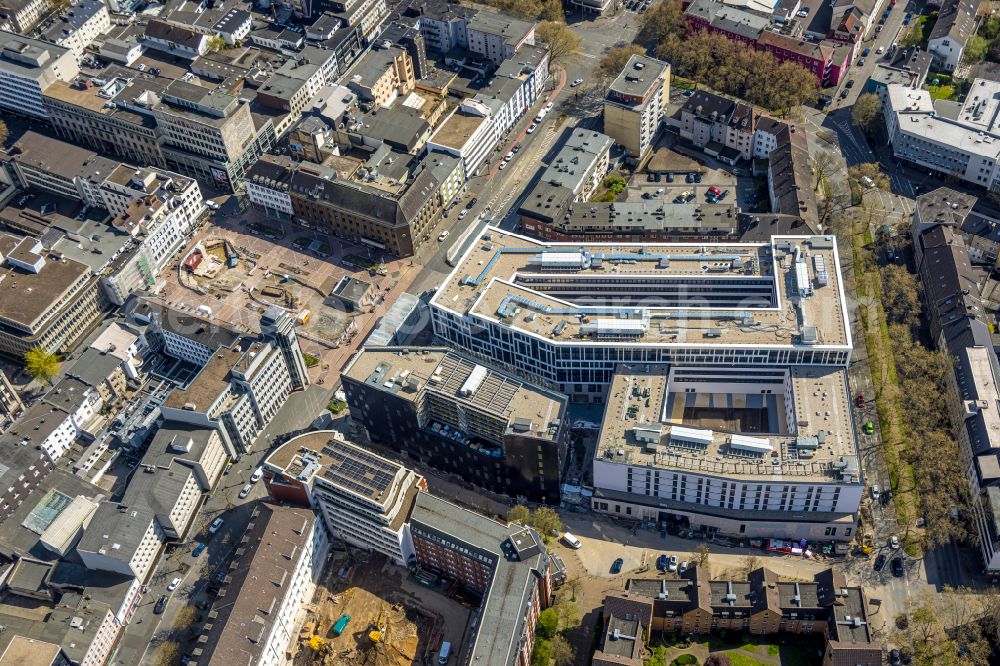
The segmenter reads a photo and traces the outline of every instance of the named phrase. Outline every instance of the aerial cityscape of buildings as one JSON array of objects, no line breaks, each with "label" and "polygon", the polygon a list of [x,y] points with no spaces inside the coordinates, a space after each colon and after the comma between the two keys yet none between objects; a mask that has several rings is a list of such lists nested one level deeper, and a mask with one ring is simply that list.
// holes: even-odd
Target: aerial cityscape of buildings
[{"label": "aerial cityscape of buildings", "polygon": [[[996,349],[1000,247],[1000,17],[978,0],[790,0],[576,0],[521,6],[429,0],[75,0],[0,0],[0,666],[423,664],[499,666],[811,663],[835,666],[988,664],[999,648],[993,584],[1000,576],[1000,369]],[[766,82],[714,59],[704,46],[790,75]]]}]

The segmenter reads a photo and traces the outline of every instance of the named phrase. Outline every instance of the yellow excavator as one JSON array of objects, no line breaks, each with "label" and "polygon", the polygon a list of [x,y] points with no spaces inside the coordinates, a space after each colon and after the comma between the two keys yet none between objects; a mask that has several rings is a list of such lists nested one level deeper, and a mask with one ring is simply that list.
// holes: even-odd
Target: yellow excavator
[{"label": "yellow excavator", "polygon": [[387,627],[387,614],[383,606],[381,609],[375,624],[375,628],[369,633],[369,637],[372,642],[376,644],[383,642],[385,640]]},{"label": "yellow excavator", "polygon": [[326,654],[330,652],[330,647],[326,640],[316,633],[308,640],[309,647],[318,654]]}]

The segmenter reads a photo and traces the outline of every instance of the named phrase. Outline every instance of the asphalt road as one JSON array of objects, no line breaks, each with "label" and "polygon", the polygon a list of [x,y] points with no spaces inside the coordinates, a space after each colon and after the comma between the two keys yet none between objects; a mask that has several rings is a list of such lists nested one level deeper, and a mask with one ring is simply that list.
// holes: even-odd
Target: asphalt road
[{"label": "asphalt road", "polygon": [[[572,13],[567,16],[568,23],[582,39],[581,55],[561,65],[565,73],[560,77],[557,67],[550,76],[549,91],[529,110],[490,156],[491,164],[488,174],[475,177],[468,182],[464,196],[439,225],[438,231],[449,230],[449,236],[445,242],[425,242],[418,250],[414,261],[423,267],[411,286],[411,291],[418,293],[440,284],[452,269],[446,262],[446,254],[454,243],[458,243],[473,225],[481,226],[480,214],[493,217],[492,225],[511,230],[517,227],[516,215],[512,215],[543,164],[552,155],[556,140],[565,128],[579,126],[600,129],[602,125],[602,111],[603,89],[593,74],[600,59],[612,47],[630,44],[638,30],[639,14],[620,9],[616,15],[595,18]],[[540,109],[551,100],[555,106],[532,134],[527,134],[526,130]],[[498,171],[497,164],[518,142],[522,147],[504,171]],[[458,213],[474,196],[479,200],[462,221],[457,219]],[[574,87],[570,84],[577,79],[584,79],[584,84]],[[475,234],[469,234],[465,241],[470,243]]]},{"label": "asphalt road", "polygon": [[[154,662],[157,648],[163,640],[177,640],[181,645],[182,654],[190,651],[189,639],[198,633],[173,631],[172,626],[177,610],[183,606],[210,600],[203,592],[215,573],[226,566],[249,520],[255,502],[268,496],[263,481],[253,485],[251,494],[242,500],[238,495],[252,473],[271,450],[275,436],[307,427],[320,414],[330,398],[330,389],[314,384],[304,391],[292,394],[267,427],[256,439],[250,451],[234,464],[202,506],[187,541],[162,556],[130,624],[126,626],[115,663],[124,666]],[[153,614],[154,604],[161,595],[168,595],[169,601],[163,615]],[[208,527],[218,516],[225,520],[218,533],[208,534]],[[183,579],[176,591],[168,594],[166,587],[175,576]],[[208,546],[197,559],[190,554],[199,542]]]}]

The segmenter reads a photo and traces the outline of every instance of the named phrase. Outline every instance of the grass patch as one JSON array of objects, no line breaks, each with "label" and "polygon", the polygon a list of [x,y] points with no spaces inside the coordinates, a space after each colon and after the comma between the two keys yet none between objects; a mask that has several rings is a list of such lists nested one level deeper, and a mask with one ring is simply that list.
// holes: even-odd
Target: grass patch
[{"label": "grass patch", "polygon": [[770,656],[776,656],[781,652],[779,646],[770,643],[767,647],[767,654]]},{"label": "grass patch", "polygon": [[725,654],[729,659],[732,665],[733,666],[770,666],[768,664],[748,655],[738,652],[729,652]]},{"label": "grass patch", "polygon": [[932,86],[934,85],[928,87],[929,92],[932,99],[944,99],[946,100],[955,98],[956,92],[955,87],[950,85],[946,85]]},{"label": "grass patch", "polygon": [[[671,662],[670,666],[685,666],[696,665],[699,663],[697,658],[693,655],[688,653],[685,653],[680,655]],[[654,649],[654,659],[656,653]]]},{"label": "grass patch", "polygon": [[334,399],[327,405],[327,409],[332,413],[336,415],[342,412],[347,407],[347,403],[341,400]]},{"label": "grass patch", "polygon": [[303,352],[302,355],[304,361],[307,368],[311,368],[317,366],[321,360],[319,358],[307,353]]},{"label": "grass patch", "polygon": [[681,77],[672,77],[670,83],[672,88],[676,88],[692,90],[696,88],[696,83],[688,79]]}]

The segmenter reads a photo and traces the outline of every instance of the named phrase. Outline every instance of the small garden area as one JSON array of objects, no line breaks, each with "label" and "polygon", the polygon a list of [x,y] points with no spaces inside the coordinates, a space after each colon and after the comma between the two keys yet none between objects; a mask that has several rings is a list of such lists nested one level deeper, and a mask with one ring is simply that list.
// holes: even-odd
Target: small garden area
[{"label": "small garden area", "polygon": [[347,403],[345,401],[334,399],[328,403],[327,409],[333,414],[337,415],[344,411],[347,407]]},{"label": "small garden area", "polygon": [[320,360],[319,358],[310,354],[303,352],[302,355],[305,364],[307,368],[313,368],[319,364]]},{"label": "small garden area", "polygon": [[824,646],[822,636],[807,636],[785,635],[766,637],[758,637],[732,632],[725,632],[712,635],[705,640],[694,642],[688,637],[677,637],[671,634],[656,634],[650,644],[650,656],[644,660],[644,666],[809,666],[818,663]]}]

